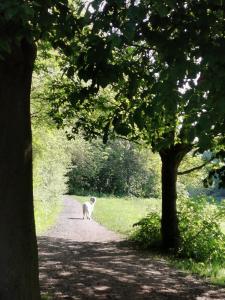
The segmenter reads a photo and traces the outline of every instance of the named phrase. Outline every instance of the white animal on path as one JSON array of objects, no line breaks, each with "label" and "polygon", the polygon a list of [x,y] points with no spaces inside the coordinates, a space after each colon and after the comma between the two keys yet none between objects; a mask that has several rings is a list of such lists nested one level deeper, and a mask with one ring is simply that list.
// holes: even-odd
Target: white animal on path
[{"label": "white animal on path", "polygon": [[96,199],[95,197],[91,197],[90,200],[90,202],[85,202],[83,205],[83,219],[84,219],[86,215],[86,218],[90,220],[91,218],[92,213],[94,208],[95,202],[96,204]]}]

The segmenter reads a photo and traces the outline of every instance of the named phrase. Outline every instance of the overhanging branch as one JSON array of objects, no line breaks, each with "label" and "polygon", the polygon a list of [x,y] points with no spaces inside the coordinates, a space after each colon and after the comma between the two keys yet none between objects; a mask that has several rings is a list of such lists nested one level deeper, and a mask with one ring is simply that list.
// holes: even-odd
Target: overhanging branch
[{"label": "overhanging branch", "polygon": [[198,170],[202,168],[211,162],[214,158],[211,158],[210,160],[206,162],[199,166],[191,168],[191,169],[176,173],[179,175],[183,175],[188,174],[194,171]]}]

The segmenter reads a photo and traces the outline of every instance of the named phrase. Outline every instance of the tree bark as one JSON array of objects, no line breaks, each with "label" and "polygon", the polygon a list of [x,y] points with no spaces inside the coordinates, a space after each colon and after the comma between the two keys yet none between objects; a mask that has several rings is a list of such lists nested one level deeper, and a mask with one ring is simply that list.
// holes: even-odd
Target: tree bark
[{"label": "tree bark", "polygon": [[161,176],[162,186],[162,211],[161,226],[162,242],[162,246],[165,251],[172,250],[176,250],[179,246],[180,236],[178,224],[177,211],[176,205],[177,199],[177,177],[178,169],[179,165],[183,158],[190,149],[187,145],[177,144],[167,149],[160,151],[160,153],[162,164]]},{"label": "tree bark", "polygon": [[31,133],[30,110],[30,94],[33,66],[35,59],[36,51],[35,46],[23,40],[20,45],[14,45],[10,54],[0,59],[0,243],[0,299],[5,300],[40,300],[40,296],[38,274],[38,258],[34,219],[32,183],[32,146]]}]

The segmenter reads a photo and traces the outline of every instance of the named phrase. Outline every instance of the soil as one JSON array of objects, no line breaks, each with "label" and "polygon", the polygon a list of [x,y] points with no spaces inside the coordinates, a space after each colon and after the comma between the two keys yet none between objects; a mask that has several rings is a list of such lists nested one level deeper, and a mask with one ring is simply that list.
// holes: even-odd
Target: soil
[{"label": "soil", "polygon": [[82,209],[80,203],[75,201],[73,197],[65,196],[64,203],[64,209],[58,219],[57,224],[44,235],[38,237],[40,266],[40,282],[42,294],[51,296],[51,300],[74,299],[78,300],[85,299],[114,299],[129,300],[150,299],[154,300],[158,299],[162,300],[169,299],[194,299],[198,300],[213,299],[225,300],[225,289],[214,286],[199,278],[187,274],[170,267],[166,261],[151,254],[137,251],[128,246],[123,237],[111,232],[92,220],[82,220]]}]

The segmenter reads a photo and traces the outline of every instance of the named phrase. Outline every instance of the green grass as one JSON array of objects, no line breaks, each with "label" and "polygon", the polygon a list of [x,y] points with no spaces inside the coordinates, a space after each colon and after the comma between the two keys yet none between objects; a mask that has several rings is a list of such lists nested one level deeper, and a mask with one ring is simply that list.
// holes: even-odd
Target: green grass
[{"label": "green grass", "polygon": [[54,299],[54,295],[52,293],[48,293],[46,294],[41,294],[41,300],[53,300]]},{"label": "green grass", "polygon": [[52,300],[52,297],[51,297],[47,295],[42,295],[41,298],[41,300]]},{"label": "green grass", "polygon": [[[109,229],[114,231],[120,233],[127,235],[127,236],[131,234],[133,229],[132,225],[138,221],[143,217],[150,211],[161,211],[161,201],[158,199],[150,199],[128,198],[106,197],[101,198],[97,198],[97,200],[93,216],[95,220]],[[192,260],[188,259],[181,259],[169,258],[169,260],[173,266],[191,273],[196,274],[209,279],[212,283],[220,285],[225,285],[225,267],[215,262],[210,264],[204,263],[197,263]],[[89,200],[90,197],[78,196],[73,197],[78,200],[82,203]],[[225,222],[221,224],[223,232],[225,232]],[[167,259],[169,257],[164,257]]]},{"label": "green grass", "polygon": [[42,234],[43,233],[49,228],[53,225],[54,225],[58,216],[62,209],[62,203],[59,201],[49,202],[35,201],[34,207],[35,206],[34,212],[35,214],[36,231],[38,235]]},{"label": "green grass", "polygon": [[225,286],[225,265],[221,266],[223,265],[216,263],[212,263],[194,262],[193,260],[189,259],[179,259],[181,260],[175,259],[170,260],[170,261],[172,265],[180,269],[189,273],[194,274],[200,275],[200,276],[210,280],[211,282],[212,283],[218,285]]},{"label": "green grass", "polygon": [[[106,197],[101,198],[97,198],[95,209],[93,214],[93,218],[99,223],[103,225],[109,229],[122,234],[129,235],[132,231],[133,227],[132,226],[150,211],[155,210],[160,210],[161,204],[161,200],[153,198],[149,199],[135,198],[130,198]],[[75,196],[75,199],[79,200],[82,203],[89,200],[90,197],[79,196]]]}]

